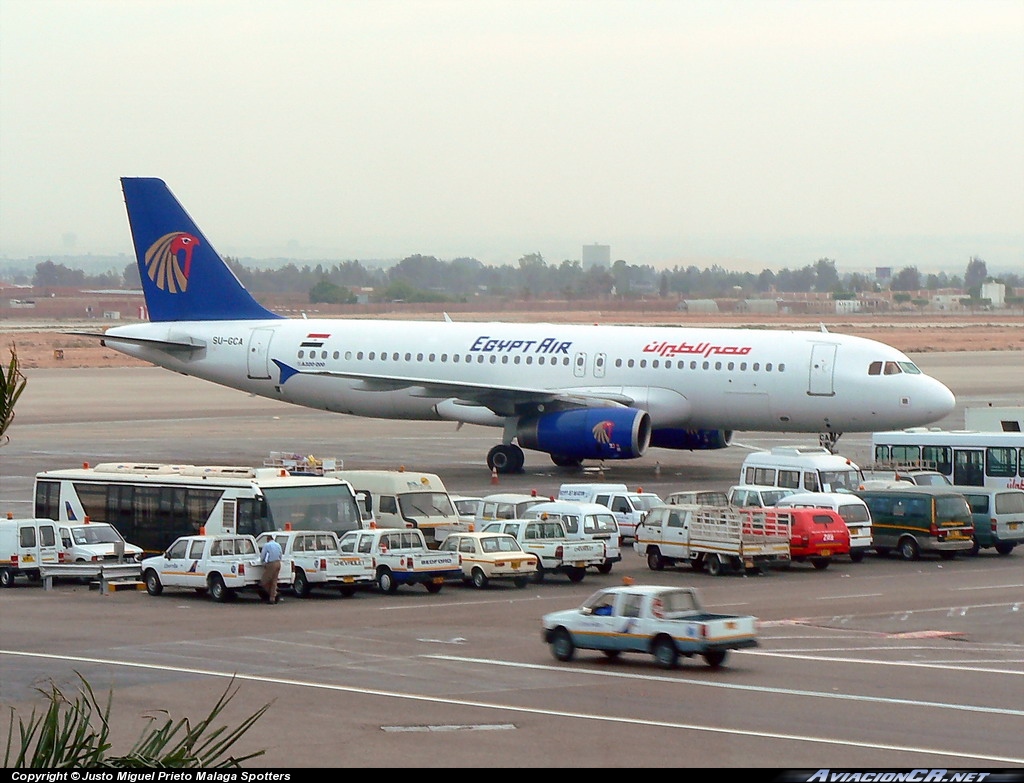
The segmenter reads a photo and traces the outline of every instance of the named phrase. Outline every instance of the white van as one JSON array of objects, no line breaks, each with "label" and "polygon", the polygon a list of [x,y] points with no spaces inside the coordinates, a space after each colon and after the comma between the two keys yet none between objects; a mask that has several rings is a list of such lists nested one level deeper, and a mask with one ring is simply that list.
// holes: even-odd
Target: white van
[{"label": "white van", "polygon": [[468,525],[462,522],[440,477],[435,474],[408,471],[345,470],[335,472],[332,476],[349,482],[356,493],[364,493],[362,514],[365,522],[370,516],[378,528],[418,528],[422,530],[429,546],[439,545],[449,532],[468,529]]},{"label": "white van", "polygon": [[741,485],[734,485],[728,492],[729,505],[739,507],[773,507],[783,498],[789,495],[796,494],[796,490],[771,486]]},{"label": "white van", "polygon": [[535,491],[529,494],[521,493],[500,493],[484,496],[476,520],[478,529],[481,529],[483,524],[496,520],[521,519],[527,510],[531,507],[541,503],[549,502],[551,498],[539,497]]},{"label": "white van", "polygon": [[620,534],[624,542],[634,540],[637,526],[652,508],[663,505],[664,501],[656,493],[644,492],[641,487],[634,491],[629,490],[625,484],[605,483],[566,483],[561,485],[557,500],[581,503],[595,503],[606,506],[612,511],[619,526]]},{"label": "white van", "polygon": [[106,523],[85,521],[80,523],[74,522],[60,523],[58,530],[63,556],[63,563],[88,563],[108,561],[126,561],[141,562],[143,552],[142,548],[125,541],[117,529]]},{"label": "white van", "polygon": [[40,518],[20,519],[0,519],[0,587],[13,587],[16,576],[24,576],[30,581],[37,582],[41,580],[40,566],[45,565],[55,565],[63,561],[57,538],[57,523],[51,519]]},{"label": "white van", "polygon": [[621,561],[621,535],[615,516],[608,507],[593,503],[578,503],[566,501],[551,501],[533,505],[525,511],[524,518],[559,519],[563,524],[570,539],[583,540],[599,540],[605,544],[605,562],[595,568],[601,573],[606,574],[611,571],[614,563]]},{"label": "white van", "polygon": [[691,505],[724,507],[729,505],[727,493],[719,490],[707,490],[678,491],[669,494],[666,499],[667,505]]},{"label": "white van", "polygon": [[866,503],[854,494],[844,493],[798,493],[784,497],[776,503],[776,508],[797,507],[805,507],[831,509],[840,515],[850,530],[850,560],[855,563],[860,563],[872,545],[872,522],[870,512]]},{"label": "white van", "polygon": [[783,487],[797,491],[820,492],[855,491],[862,479],[859,467],[850,459],[833,453],[821,446],[777,446],[768,451],[751,452],[744,460],[739,477],[739,484]]}]

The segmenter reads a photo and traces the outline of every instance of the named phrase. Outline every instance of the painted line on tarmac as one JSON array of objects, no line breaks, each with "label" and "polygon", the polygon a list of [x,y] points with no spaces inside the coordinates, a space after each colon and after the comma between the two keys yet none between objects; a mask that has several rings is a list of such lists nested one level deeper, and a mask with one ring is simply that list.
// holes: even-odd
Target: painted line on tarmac
[{"label": "painted line on tarmac", "polygon": [[[955,752],[945,748],[912,748],[880,743],[858,742],[837,737],[813,737],[675,722],[597,715],[544,708],[530,708],[521,706],[438,697],[273,677],[265,674],[250,675],[209,670],[97,658],[7,650],[0,650],[0,656],[31,658],[190,674],[232,680],[300,687],[326,691],[385,697],[408,701],[496,710],[547,717],[559,717],[613,724],[623,724],[682,730],[723,735],[773,739],[816,745],[838,746],[903,753],[917,753],[959,759],[970,759],[997,764],[1024,764],[1024,758],[1005,757],[967,752]],[[473,661],[503,665],[500,661],[442,656],[422,656],[457,661]],[[522,668],[529,668],[565,672],[568,668],[524,664]],[[584,670],[572,670],[593,674],[601,674]]]},{"label": "painted line on tarmac", "polygon": [[[432,654],[421,656],[425,658],[546,671],[567,672],[620,679],[629,679],[701,686],[712,688],[851,701],[944,709],[1019,717],[1024,717],[1024,710],[1011,709],[917,700],[862,696],[795,689],[745,685],[654,675],[645,675],[622,672],[596,671],[584,668],[510,662],[491,659],[484,659]],[[820,660],[824,661],[841,660],[823,656],[783,655],[744,650],[743,655],[759,655],[771,657]],[[991,671],[986,669],[962,668],[957,671],[984,672]],[[926,668],[940,668],[948,672],[949,668],[948,664],[940,666],[926,666]],[[990,670],[1000,674],[1011,673],[1004,670]],[[849,662],[864,663],[850,658]]]}]

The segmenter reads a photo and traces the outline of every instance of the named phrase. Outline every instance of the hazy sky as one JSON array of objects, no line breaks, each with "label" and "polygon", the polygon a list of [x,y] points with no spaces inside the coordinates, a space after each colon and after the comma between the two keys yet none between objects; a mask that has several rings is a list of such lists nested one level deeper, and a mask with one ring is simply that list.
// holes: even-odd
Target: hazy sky
[{"label": "hazy sky", "polygon": [[537,251],[550,263],[580,258],[582,244],[609,244],[612,256],[634,263],[798,268],[828,256],[844,271],[883,265],[963,269],[975,253],[992,269],[1024,269],[1024,0],[855,0],[145,0],[0,0],[0,257],[131,252],[119,176],[163,177],[221,254],[336,259],[400,258],[414,253],[506,263]]}]

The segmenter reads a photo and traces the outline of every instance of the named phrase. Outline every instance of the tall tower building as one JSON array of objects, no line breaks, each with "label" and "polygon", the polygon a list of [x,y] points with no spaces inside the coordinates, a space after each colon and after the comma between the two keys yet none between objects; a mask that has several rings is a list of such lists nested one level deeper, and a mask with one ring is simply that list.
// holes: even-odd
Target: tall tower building
[{"label": "tall tower building", "polygon": [[585,270],[596,267],[610,268],[610,245],[591,244],[582,246],[582,268]]}]

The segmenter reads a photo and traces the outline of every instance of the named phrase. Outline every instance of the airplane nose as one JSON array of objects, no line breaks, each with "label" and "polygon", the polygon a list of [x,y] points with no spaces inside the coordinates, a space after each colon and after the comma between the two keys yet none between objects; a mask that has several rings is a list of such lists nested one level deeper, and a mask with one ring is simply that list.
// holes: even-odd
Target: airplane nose
[{"label": "airplane nose", "polygon": [[952,391],[942,383],[932,377],[930,387],[925,396],[925,402],[926,406],[934,415],[936,420],[943,418],[949,414],[954,410],[956,404],[956,400]]}]

